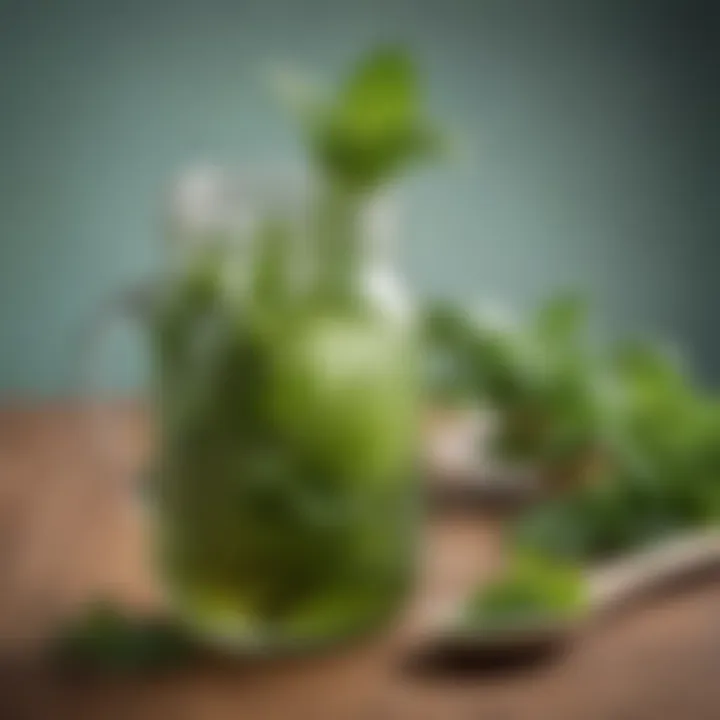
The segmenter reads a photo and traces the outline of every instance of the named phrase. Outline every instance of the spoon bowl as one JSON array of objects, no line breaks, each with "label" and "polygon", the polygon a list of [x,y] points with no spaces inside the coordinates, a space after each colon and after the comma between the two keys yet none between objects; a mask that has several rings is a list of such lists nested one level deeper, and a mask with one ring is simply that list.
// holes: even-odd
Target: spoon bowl
[{"label": "spoon bowl", "polygon": [[467,662],[471,660],[483,665],[517,663],[545,659],[570,645],[592,621],[673,591],[687,589],[694,579],[720,578],[720,531],[697,532],[673,538],[647,549],[643,549],[587,573],[588,603],[581,615],[504,623],[497,626],[476,628],[456,622],[446,622],[430,636],[425,645],[431,656],[446,660]]}]

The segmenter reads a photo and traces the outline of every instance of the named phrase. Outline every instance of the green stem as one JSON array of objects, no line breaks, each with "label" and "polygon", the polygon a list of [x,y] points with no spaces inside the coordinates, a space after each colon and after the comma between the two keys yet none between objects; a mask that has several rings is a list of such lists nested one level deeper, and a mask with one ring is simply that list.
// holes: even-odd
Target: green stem
[{"label": "green stem", "polygon": [[321,297],[328,302],[343,303],[355,297],[359,290],[362,267],[365,260],[363,217],[366,201],[365,197],[359,193],[336,187],[330,187],[324,193],[319,204],[316,243],[317,289]]}]

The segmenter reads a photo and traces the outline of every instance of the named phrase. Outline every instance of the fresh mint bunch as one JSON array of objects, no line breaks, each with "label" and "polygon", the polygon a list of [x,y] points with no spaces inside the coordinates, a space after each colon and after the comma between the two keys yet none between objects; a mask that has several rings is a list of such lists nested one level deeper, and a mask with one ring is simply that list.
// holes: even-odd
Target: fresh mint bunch
[{"label": "fresh mint bunch", "polygon": [[647,344],[633,343],[616,349],[611,365],[621,397],[621,412],[615,417],[613,442],[609,447],[604,478],[593,486],[580,488],[529,511],[518,520],[514,532],[515,542],[524,547],[532,547],[553,555],[591,561],[622,554],[680,531],[715,523],[720,519],[720,402],[696,387],[676,357],[662,348]]}]

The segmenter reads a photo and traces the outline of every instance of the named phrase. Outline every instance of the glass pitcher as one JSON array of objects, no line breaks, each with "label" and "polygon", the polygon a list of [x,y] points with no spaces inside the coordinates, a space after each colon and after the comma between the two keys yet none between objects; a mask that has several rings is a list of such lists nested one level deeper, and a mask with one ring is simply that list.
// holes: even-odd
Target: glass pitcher
[{"label": "glass pitcher", "polygon": [[390,617],[401,603],[412,576],[418,500],[415,475],[418,386],[413,322],[410,308],[384,253],[393,230],[387,206],[335,195],[317,203],[310,193],[287,192],[274,178],[248,180],[213,170],[182,178],[172,195],[167,227],[167,268],[141,304],[150,343],[156,449],[148,490],[154,557],[173,613],[202,636],[245,650],[260,652],[320,645],[370,629]]}]

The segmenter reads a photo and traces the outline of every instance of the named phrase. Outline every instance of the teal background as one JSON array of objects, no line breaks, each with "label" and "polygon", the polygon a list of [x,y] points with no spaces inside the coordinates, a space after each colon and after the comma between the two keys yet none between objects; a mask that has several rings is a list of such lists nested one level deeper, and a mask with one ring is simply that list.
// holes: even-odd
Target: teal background
[{"label": "teal background", "polygon": [[[679,339],[709,379],[720,369],[720,346],[716,340],[718,192],[717,28],[694,2],[534,2],[451,0],[125,0],[16,1],[0,3],[0,399],[64,396],[77,392],[74,364],[80,329],[108,293],[147,273],[161,261],[156,216],[160,188],[181,168],[206,159],[234,165],[297,156],[290,128],[262,85],[263,72],[275,61],[311,66],[331,75],[376,41],[398,40],[413,47],[428,73],[435,106],[455,121],[469,142],[461,161],[414,183],[409,193],[402,265],[418,293],[447,294],[470,301],[496,299],[525,307],[559,286],[581,286],[590,294],[609,333],[636,332]],[[130,345],[118,345],[107,366],[106,385],[121,389],[135,386],[142,367]]]}]

